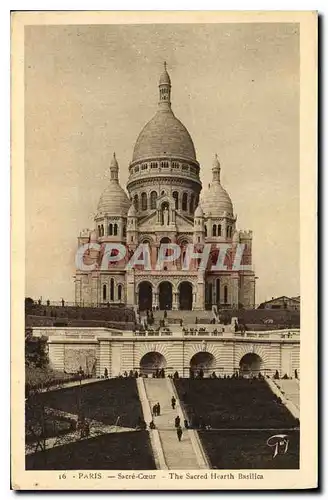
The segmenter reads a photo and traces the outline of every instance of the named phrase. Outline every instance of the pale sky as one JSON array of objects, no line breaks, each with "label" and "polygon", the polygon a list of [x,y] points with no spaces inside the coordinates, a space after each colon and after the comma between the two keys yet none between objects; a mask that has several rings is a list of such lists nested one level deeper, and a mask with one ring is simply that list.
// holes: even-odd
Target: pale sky
[{"label": "pale sky", "polygon": [[299,27],[295,24],[264,24],[154,25],[33,26],[25,28],[25,48],[26,87],[25,100],[26,217],[26,295],[35,298],[74,301],[74,263],[78,234],[84,228],[93,228],[93,218],[99,198],[108,181],[106,174],[114,150],[120,166],[120,183],[125,186],[134,145],[140,131],[157,111],[158,81],[165,59],[171,77],[173,111],[191,133],[201,167],[201,179],[205,190],[210,181],[213,155],[217,152],[221,165],[221,182],[232,198],[238,229],[251,229],[253,233],[253,261],[257,279],[256,303],[279,295],[299,296]]}]

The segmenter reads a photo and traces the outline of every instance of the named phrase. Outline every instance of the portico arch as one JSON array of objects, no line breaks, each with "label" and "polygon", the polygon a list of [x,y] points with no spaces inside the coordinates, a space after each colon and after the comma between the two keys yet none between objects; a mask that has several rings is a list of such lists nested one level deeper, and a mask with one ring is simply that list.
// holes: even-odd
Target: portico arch
[{"label": "portico arch", "polygon": [[144,281],[139,284],[138,293],[138,305],[140,310],[151,310],[152,308],[152,287],[151,283],[147,281]]},{"label": "portico arch", "polygon": [[160,353],[156,351],[146,353],[141,359],[140,362],[140,373],[143,375],[150,375],[158,370],[166,368],[167,364],[165,357]]},{"label": "portico arch", "polygon": [[159,284],[158,290],[159,306],[160,310],[168,310],[172,309],[172,299],[173,301],[172,285],[169,281],[164,281]]},{"label": "portico arch", "polygon": [[179,309],[182,310],[192,310],[193,296],[193,288],[191,283],[186,281],[182,281],[184,282],[181,282],[178,288],[179,296]]},{"label": "portico arch", "polygon": [[262,359],[258,354],[249,352],[244,355],[241,359],[239,365],[240,374],[246,376],[253,376],[253,375],[257,376],[262,369],[263,371],[263,368],[264,364]]}]

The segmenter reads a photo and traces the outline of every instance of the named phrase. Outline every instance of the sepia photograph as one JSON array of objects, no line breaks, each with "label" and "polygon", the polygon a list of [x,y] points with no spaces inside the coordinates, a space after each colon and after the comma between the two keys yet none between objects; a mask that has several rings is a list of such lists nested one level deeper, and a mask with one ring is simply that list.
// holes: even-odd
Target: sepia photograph
[{"label": "sepia photograph", "polygon": [[[315,419],[315,399],[307,399],[306,384],[310,382],[315,396],[316,353],[304,343],[316,344],[315,320],[306,324],[306,313],[315,310],[315,290],[304,286],[304,276],[313,281],[313,269],[306,275],[302,265],[302,224],[315,216],[315,152],[309,148],[308,179],[304,184],[301,150],[302,125],[306,119],[301,103],[302,23],[310,22],[309,35],[313,50],[310,66],[316,67],[316,14],[309,12],[300,17],[252,15],[241,18],[222,14],[187,17],[169,12],[147,17],[147,13],[99,13],[94,19],[89,12],[73,21],[49,12],[35,20],[18,12],[20,68],[16,83],[20,88],[23,114],[19,116],[22,145],[19,155],[19,182],[13,174],[13,202],[20,188],[25,195],[13,217],[13,241],[23,239],[24,252],[14,264],[21,285],[14,290],[20,326],[12,334],[20,349],[13,356],[17,371],[13,377],[21,407],[19,441],[14,447],[21,450],[20,477],[29,473],[31,488],[72,489],[152,489],[196,489],[205,482],[204,489],[275,489],[273,473],[282,473],[282,487],[297,487],[301,471],[301,434],[310,428],[305,412]],[[312,461],[309,487],[316,485],[315,422],[309,456]],[[316,100],[309,121],[308,137],[313,137]],[[301,193],[305,183],[311,201],[307,202]],[[308,240],[315,241],[315,227],[311,227]]]}]

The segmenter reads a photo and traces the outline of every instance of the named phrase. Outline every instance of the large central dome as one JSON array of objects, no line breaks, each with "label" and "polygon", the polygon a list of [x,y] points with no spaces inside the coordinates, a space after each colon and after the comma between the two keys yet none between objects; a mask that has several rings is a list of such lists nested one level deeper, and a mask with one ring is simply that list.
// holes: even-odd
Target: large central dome
[{"label": "large central dome", "polygon": [[182,157],[188,159],[196,160],[196,155],[193,142],[189,133],[183,124],[178,120],[170,109],[168,110],[159,110],[153,118],[148,122],[139,135],[134,148],[133,157],[132,162],[144,158],[159,157],[168,155],[169,156]]},{"label": "large central dome", "polygon": [[171,84],[170,79],[165,66],[159,82],[159,109],[155,115],[145,126],[139,135],[135,145],[132,160],[133,162],[144,158],[149,158],[166,156],[179,157],[196,161],[196,154],[193,142],[189,133],[184,125],[177,119],[172,111],[170,99]]}]

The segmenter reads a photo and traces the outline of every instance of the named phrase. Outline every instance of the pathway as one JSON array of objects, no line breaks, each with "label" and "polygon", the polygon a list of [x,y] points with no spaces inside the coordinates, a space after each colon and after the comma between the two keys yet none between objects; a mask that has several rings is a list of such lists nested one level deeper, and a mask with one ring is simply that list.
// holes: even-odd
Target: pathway
[{"label": "pathway", "polygon": [[146,393],[151,409],[159,401],[161,408],[161,415],[153,418],[158,431],[166,464],[168,469],[187,469],[194,470],[200,468],[199,461],[195,452],[190,433],[190,431],[184,430],[181,442],[178,441],[174,422],[175,418],[179,413],[182,429],[183,427],[183,416],[179,404],[174,411],[171,406],[171,399],[174,393],[169,379],[148,378],[144,380]]}]

